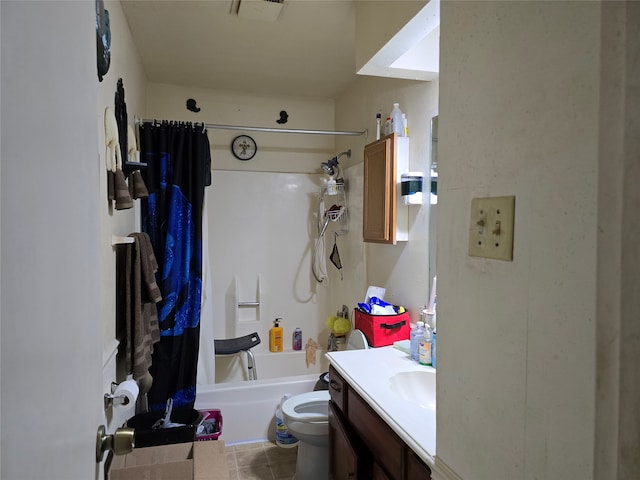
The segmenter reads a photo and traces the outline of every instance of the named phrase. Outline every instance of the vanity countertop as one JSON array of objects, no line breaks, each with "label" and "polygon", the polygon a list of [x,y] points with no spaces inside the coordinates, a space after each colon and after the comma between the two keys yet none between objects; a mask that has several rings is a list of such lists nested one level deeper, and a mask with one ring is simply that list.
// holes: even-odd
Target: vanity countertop
[{"label": "vanity countertop", "polygon": [[399,373],[420,371],[432,373],[435,377],[435,368],[420,365],[410,359],[409,355],[391,346],[367,349],[331,352],[326,354],[330,363],[345,379],[349,384],[423,461],[433,469],[436,450],[436,425],[435,388],[434,398],[421,401],[424,406],[402,397],[392,385],[392,378]]}]

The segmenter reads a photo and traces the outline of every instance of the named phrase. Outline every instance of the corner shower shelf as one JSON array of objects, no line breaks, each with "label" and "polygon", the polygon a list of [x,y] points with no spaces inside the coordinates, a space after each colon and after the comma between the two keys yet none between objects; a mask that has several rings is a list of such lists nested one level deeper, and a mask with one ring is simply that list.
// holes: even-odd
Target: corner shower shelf
[{"label": "corner shower shelf", "polygon": [[[345,183],[338,183],[335,190],[330,193],[329,192],[326,186],[321,187],[320,198],[325,201],[325,205],[327,208],[325,214],[331,221],[339,224],[339,228],[336,229],[336,234],[341,235],[348,233],[348,212]],[[341,210],[329,210],[333,205],[337,205],[338,207],[342,207]]]}]

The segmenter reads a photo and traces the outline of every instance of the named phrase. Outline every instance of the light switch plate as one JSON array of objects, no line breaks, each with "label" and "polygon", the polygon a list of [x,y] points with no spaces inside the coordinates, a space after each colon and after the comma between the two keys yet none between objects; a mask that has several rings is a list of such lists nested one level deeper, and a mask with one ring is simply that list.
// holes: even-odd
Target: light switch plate
[{"label": "light switch plate", "polygon": [[469,237],[469,255],[473,256],[512,261],[513,255],[515,196],[473,198],[471,204],[471,213]]}]

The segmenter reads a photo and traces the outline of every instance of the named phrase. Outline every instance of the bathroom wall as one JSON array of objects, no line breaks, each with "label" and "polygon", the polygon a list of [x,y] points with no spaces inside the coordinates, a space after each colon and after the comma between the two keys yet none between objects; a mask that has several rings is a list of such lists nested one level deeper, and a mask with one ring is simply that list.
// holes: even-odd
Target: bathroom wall
[{"label": "bathroom wall", "polygon": [[[187,121],[200,123],[292,129],[334,130],[334,106],[332,100],[324,99],[258,95],[248,93],[150,83],[147,87],[147,118]],[[212,149],[212,170],[261,171],[299,173],[319,173],[320,163],[335,155],[334,137],[330,135],[315,135],[241,131],[220,129],[209,129],[208,134]],[[239,161],[231,153],[230,146],[232,139],[242,133],[248,134],[257,141],[258,154],[249,161]],[[188,98],[196,99],[200,112],[189,112],[185,105]],[[282,109],[288,113],[288,122],[282,125],[277,123]]]},{"label": "bathroom wall", "polygon": [[[229,338],[257,331],[263,341],[255,350],[268,351],[268,332],[276,317],[283,317],[285,349],[291,349],[291,333],[296,326],[303,329],[303,345],[311,337],[322,349],[326,348],[328,332],[324,326],[325,318],[341,307],[327,302],[327,288],[317,283],[311,273],[311,256],[317,234],[317,205],[321,182],[327,177],[320,173],[320,164],[336,154],[334,136],[258,132],[210,128],[208,134],[212,149],[212,184],[206,191],[212,290],[210,299],[213,318],[202,318],[202,341],[199,383],[213,381],[212,338]],[[147,118],[182,120],[200,123],[294,129],[334,130],[334,101],[323,99],[252,95],[236,92],[155,84],[149,84],[147,91]],[[247,133],[257,141],[258,153],[249,161],[238,161],[230,152],[230,142],[239,133]],[[185,107],[187,98],[194,98],[201,109],[198,113],[188,112]],[[239,302],[260,302],[260,308],[239,308],[236,317],[235,304]],[[326,234],[327,254],[333,246],[333,225]],[[288,124],[276,124],[281,110],[288,111]],[[360,130],[360,125],[352,125],[348,130]],[[335,268],[327,259],[328,270]],[[234,298],[237,283],[239,298]]]},{"label": "bathroom wall", "polygon": [[[216,263],[212,268],[214,291],[214,336],[225,335],[231,314],[226,302],[233,279],[237,274],[244,301],[252,301],[256,295],[257,275],[261,276],[266,299],[259,324],[252,324],[256,312],[248,309],[239,312],[245,322],[238,331],[255,326],[265,343],[260,348],[266,348],[270,323],[277,315],[285,318],[285,341],[295,326],[302,326],[305,339],[311,337],[324,349],[328,332],[324,327],[324,319],[345,304],[350,309],[363,299],[369,284],[388,288],[387,298],[408,308],[413,321],[418,319],[417,308],[426,302],[429,292],[428,258],[429,252],[429,205],[405,207],[409,209],[410,240],[395,246],[362,243],[362,158],[364,146],[374,139],[376,112],[388,113],[396,100],[408,117],[411,140],[410,169],[428,172],[430,146],[430,120],[437,112],[438,87],[436,82],[421,82],[361,76],[334,105],[329,100],[269,97],[206,89],[150,84],[147,93],[148,117],[185,120],[217,124],[275,126],[278,111],[285,109],[290,115],[286,128],[368,131],[368,135],[341,137],[248,132],[258,143],[258,155],[248,163],[235,160],[228,149],[232,138],[240,132],[210,129],[208,133],[212,146],[213,186],[207,191],[211,255]],[[338,238],[343,278],[327,258],[328,286],[320,286],[310,277],[311,251],[317,230],[315,226],[316,193],[323,176],[319,172],[319,164],[339,152],[352,149],[352,158],[341,157],[347,186],[350,232]],[[195,98],[202,111],[193,114],[185,109],[186,98]],[[331,226],[326,237],[326,255],[330,254],[334,239]],[[284,172],[269,175],[265,172]]]},{"label": "bathroom wall", "polygon": [[[612,75],[605,91],[602,82],[611,71],[602,69],[601,31],[620,40],[625,27],[607,21],[598,2],[443,2],[441,13],[441,69],[439,150],[440,166],[438,244],[438,459],[463,478],[487,479],[633,478],[615,474],[615,466],[601,477],[594,473],[597,434],[602,445],[611,445],[615,464],[617,433],[594,428],[596,417],[596,360],[598,351],[613,349],[607,358],[616,357],[617,328],[615,318],[620,293],[616,254],[620,246],[622,171],[621,128],[601,145],[600,131],[612,123],[620,128],[622,107],[607,106],[601,115],[600,92],[619,92],[624,82]],[[514,262],[468,257],[469,207],[472,197],[516,195]],[[605,236],[612,251],[598,253],[599,197],[612,209],[600,212],[608,227]],[[605,347],[596,335],[596,325],[606,317],[610,328]],[[611,303],[612,310],[597,310],[596,299]],[[629,280],[637,285],[637,266],[628,268]],[[601,177],[607,190],[597,195]],[[618,374],[614,366],[608,379]],[[631,396],[637,400],[637,386]]]},{"label": "bathroom wall", "polygon": [[99,176],[96,187],[100,200],[100,225],[101,231],[100,260],[103,271],[103,285],[100,311],[102,316],[103,362],[104,368],[103,379],[104,387],[107,392],[111,382],[116,380],[115,373],[115,356],[117,345],[115,338],[115,274],[115,251],[111,244],[111,235],[126,236],[135,231],[139,231],[139,217],[140,201],[134,201],[134,208],[126,210],[115,210],[107,200],[107,171],[109,160],[105,144],[104,116],[105,108],[109,107],[114,108],[114,99],[118,80],[122,77],[129,124],[134,126],[134,116],[140,116],[144,110],[145,98],[146,76],[142,68],[140,57],[134,44],[119,1],[105,1],[105,8],[109,13],[112,42],[112,50],[110,67],[102,82],[97,84],[96,125],[98,136],[98,148]]},{"label": "bathroom wall", "polygon": [[[347,166],[345,173],[350,197],[351,213],[351,228],[341,252],[344,268],[344,282],[335,281],[336,273],[331,271],[329,299],[330,304],[345,304],[352,308],[364,298],[368,284],[387,288],[386,298],[393,303],[403,305],[409,310],[412,321],[418,321],[418,307],[426,303],[429,295],[429,204],[406,206],[400,207],[409,209],[409,241],[391,245],[364,243],[362,239],[362,223],[363,151],[366,144],[375,140],[375,113],[389,114],[394,102],[399,102],[402,110],[407,116],[409,124],[410,150],[410,170],[428,172],[430,149],[430,123],[438,108],[438,83],[413,81],[362,76],[336,100],[336,128],[345,129],[355,124],[370,131],[368,137],[359,137],[348,145],[353,150],[352,157],[344,162]],[[339,137],[336,141],[339,150],[347,147],[344,139]]]},{"label": "bathroom wall", "polygon": [[2,128],[1,225],[1,416],[2,478],[38,479],[93,478],[95,470],[95,432],[102,419],[101,390],[102,317],[100,311],[103,287],[102,266],[95,256],[102,247],[100,220],[99,181],[95,113],[97,82],[95,48],[95,7],[91,2],[1,2],[1,124]]}]

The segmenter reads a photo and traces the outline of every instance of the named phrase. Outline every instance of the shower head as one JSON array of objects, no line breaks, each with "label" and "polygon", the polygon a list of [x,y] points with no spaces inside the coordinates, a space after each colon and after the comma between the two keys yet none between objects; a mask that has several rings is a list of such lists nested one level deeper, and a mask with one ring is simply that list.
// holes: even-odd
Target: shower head
[{"label": "shower head", "polygon": [[339,159],[346,154],[349,158],[351,155],[351,149],[340,153],[334,157],[325,162],[321,162],[321,167],[324,173],[328,175],[334,175],[335,171],[335,167],[339,167]]},{"label": "shower head", "polygon": [[321,163],[321,167],[324,173],[330,176],[334,174],[334,167],[337,166],[337,161],[334,162],[335,159],[331,159],[330,161],[324,162]]}]

